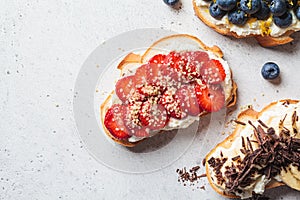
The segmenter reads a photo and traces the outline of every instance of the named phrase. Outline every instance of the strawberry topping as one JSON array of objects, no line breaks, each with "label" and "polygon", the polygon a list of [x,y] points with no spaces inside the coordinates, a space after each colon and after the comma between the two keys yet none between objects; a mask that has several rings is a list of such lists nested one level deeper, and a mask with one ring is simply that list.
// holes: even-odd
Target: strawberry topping
[{"label": "strawberry topping", "polygon": [[138,68],[137,69],[134,76],[135,76],[136,85],[140,86],[146,84],[147,82],[147,76],[149,69],[149,65],[147,64],[145,64],[143,65]]},{"label": "strawberry topping", "polygon": [[150,59],[149,59],[148,63],[153,64],[163,64],[166,57],[166,55],[162,54],[158,54],[156,55]]},{"label": "strawberry topping", "polygon": [[179,88],[176,92],[176,94],[178,97],[181,103],[182,104],[180,104],[184,111],[188,113],[190,115],[195,116],[199,115],[202,111],[201,107],[199,105],[197,100],[196,95],[194,84],[189,84],[191,85],[184,85]]},{"label": "strawberry topping", "polygon": [[107,112],[104,120],[104,124],[108,131],[115,137],[119,139],[127,139],[133,135],[137,137],[148,137],[151,130],[159,130],[165,127],[169,121],[171,117],[177,119],[185,119],[188,115],[197,116],[204,111],[211,112],[215,112],[221,109],[225,103],[225,97],[223,89],[220,83],[225,80],[226,75],[223,67],[219,60],[209,59],[207,52],[197,51],[193,52],[170,52],[168,55],[158,54],[151,58],[147,64],[143,64],[136,70],[135,74],[124,77],[117,82],[115,90],[116,94],[123,103],[121,104],[114,104]]},{"label": "strawberry topping", "polygon": [[149,135],[149,133],[146,129],[146,127],[144,127],[139,119],[139,113],[141,109],[142,103],[143,102],[136,102],[136,103],[125,106],[123,112],[124,119],[124,123],[127,128],[129,131],[130,135],[133,135],[139,137],[145,137]]},{"label": "strawberry topping", "polygon": [[208,62],[204,63],[200,70],[201,77],[204,82],[208,84],[218,84],[225,80],[226,74],[224,69],[220,61],[216,60],[213,59]]},{"label": "strawberry topping", "polygon": [[223,106],[224,108],[225,101],[225,97],[223,89],[221,85],[214,85],[208,86],[204,85],[196,84],[195,89],[198,102],[202,109],[203,109],[208,112],[214,112],[219,111]]},{"label": "strawberry topping", "polygon": [[185,52],[181,53],[181,56],[185,58],[187,61],[186,65],[183,66],[181,70],[182,70],[182,74],[184,75],[187,80],[194,81],[195,79],[200,77],[200,69],[204,63],[208,62],[209,60],[208,54],[206,52],[196,51],[192,52],[188,51],[189,52]]},{"label": "strawberry topping", "polygon": [[117,95],[122,102],[126,102],[126,101],[130,96],[131,93],[134,92],[136,84],[135,76],[127,76],[117,81],[115,89]]},{"label": "strawberry topping", "polygon": [[129,132],[129,131],[125,125],[123,119],[123,114],[122,110],[124,110],[124,106],[119,104],[115,104],[110,107],[106,113],[104,121],[104,124],[107,130],[116,138],[121,139],[125,139],[130,137]]},{"label": "strawberry topping", "polygon": [[165,109],[166,109],[169,116],[178,119],[182,119],[187,117],[187,113],[185,112],[184,111],[180,104],[180,101],[178,97],[175,93],[175,92],[170,89],[169,90],[167,89],[163,94],[159,102],[159,103],[163,105]]},{"label": "strawberry topping", "polygon": [[175,52],[170,52],[165,58],[164,63],[168,66],[175,69],[179,72],[181,71],[182,67],[186,65],[188,61],[187,60],[187,59],[180,55],[182,54]]},{"label": "strawberry topping", "polygon": [[139,113],[139,118],[143,126],[145,126],[152,130],[158,130],[165,127],[169,119],[169,117],[165,108],[160,104],[154,101],[149,100],[142,103],[141,109]]}]

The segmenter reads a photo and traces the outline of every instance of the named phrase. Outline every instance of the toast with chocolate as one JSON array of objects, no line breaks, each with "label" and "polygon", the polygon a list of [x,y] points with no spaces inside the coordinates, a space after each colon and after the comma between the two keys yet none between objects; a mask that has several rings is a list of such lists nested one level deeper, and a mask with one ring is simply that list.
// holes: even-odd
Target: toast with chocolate
[{"label": "toast with chocolate", "polygon": [[236,128],[230,136],[220,143],[207,154],[205,163],[208,180],[213,189],[220,194],[226,197],[233,198],[246,198],[250,197],[254,194],[262,194],[266,188],[271,188],[285,185],[300,191],[300,122],[298,117],[300,113],[300,101],[287,99],[272,103],[267,106],[258,112],[250,108],[242,112],[238,115]]}]

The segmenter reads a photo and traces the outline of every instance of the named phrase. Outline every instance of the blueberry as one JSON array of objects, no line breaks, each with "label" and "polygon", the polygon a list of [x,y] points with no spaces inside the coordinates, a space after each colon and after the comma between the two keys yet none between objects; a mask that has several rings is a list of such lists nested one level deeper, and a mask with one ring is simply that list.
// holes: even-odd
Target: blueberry
[{"label": "blueberry", "polygon": [[237,3],[237,0],[216,0],[216,3],[220,8],[221,9],[225,11],[229,11],[233,9],[233,7],[234,9]]},{"label": "blueberry", "polygon": [[168,6],[173,6],[177,4],[179,1],[180,0],[163,0],[165,4],[170,5]]},{"label": "blueberry", "polygon": [[221,19],[226,13],[226,11],[220,9],[218,5],[216,3],[212,2],[210,5],[209,9],[210,15],[216,19]]},{"label": "blueberry", "polygon": [[248,14],[253,14],[257,12],[261,7],[261,0],[241,0],[240,5],[241,10],[242,10]]},{"label": "blueberry", "polygon": [[282,28],[286,28],[291,25],[292,21],[292,14],[289,12],[287,12],[281,16],[274,16],[274,22],[278,27]]},{"label": "blueberry", "polygon": [[270,15],[270,11],[269,7],[265,1],[261,0],[261,7],[258,12],[257,11],[254,15],[253,13],[253,17],[255,17],[259,20],[264,20],[268,19]]},{"label": "blueberry", "polygon": [[268,62],[264,64],[261,70],[261,73],[264,79],[272,80],[273,79],[277,78],[279,76],[280,72],[279,66],[276,63],[272,62]]},{"label": "blueberry", "polygon": [[245,12],[241,10],[237,10],[239,9],[231,11],[228,14],[228,20],[233,24],[241,26],[245,24],[248,18]]},{"label": "blueberry", "polygon": [[300,20],[300,6],[296,6],[298,7],[294,10],[294,12],[298,20]]},{"label": "blueberry", "polygon": [[285,0],[272,0],[270,5],[270,9],[271,13],[275,16],[282,16],[285,12],[286,14],[287,8],[287,4]]}]

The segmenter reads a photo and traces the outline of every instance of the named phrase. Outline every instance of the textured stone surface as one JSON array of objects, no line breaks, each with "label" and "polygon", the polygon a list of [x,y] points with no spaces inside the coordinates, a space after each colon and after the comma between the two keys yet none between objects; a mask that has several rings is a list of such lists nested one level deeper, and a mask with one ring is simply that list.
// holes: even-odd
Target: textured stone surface
[{"label": "textured stone surface", "polygon": [[[129,0],[124,1],[110,0],[70,1],[64,0],[2,0],[0,4],[0,130],[0,199],[134,199],[217,199],[218,195],[212,192],[205,179],[201,180],[198,186],[205,185],[206,191],[191,187],[185,187],[177,182],[176,169],[185,166],[189,167],[201,163],[199,151],[203,138],[200,133],[187,153],[179,160],[167,168],[151,174],[133,175],[116,172],[96,162],[88,153],[77,135],[72,109],[73,90],[76,78],[81,66],[90,53],[102,42],[117,34],[138,28],[159,27],[198,36],[208,45],[218,44],[223,50],[226,58],[233,67],[235,78],[239,85],[240,97],[237,112],[240,105],[252,104],[257,108],[272,100],[283,98],[300,98],[298,83],[299,50],[299,40],[292,45],[270,49],[262,49],[253,39],[239,40],[223,37],[206,27],[194,16],[190,0],[183,0],[182,9],[175,11],[165,5],[162,0],[153,1]],[[282,82],[278,85],[271,84],[260,77],[260,68],[263,63],[270,60],[275,61],[281,66]],[[298,193],[283,188],[268,193],[276,199],[281,193],[284,199],[297,199]],[[221,140],[221,133],[212,133]]]}]

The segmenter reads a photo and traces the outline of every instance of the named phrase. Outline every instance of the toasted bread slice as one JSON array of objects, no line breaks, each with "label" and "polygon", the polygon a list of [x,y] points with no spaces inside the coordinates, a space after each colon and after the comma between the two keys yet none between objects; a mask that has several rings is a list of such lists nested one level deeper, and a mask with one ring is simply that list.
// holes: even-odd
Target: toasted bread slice
[{"label": "toasted bread slice", "polygon": [[[233,133],[215,147],[207,154],[205,166],[206,166],[206,173],[210,184],[215,191],[221,195],[230,198],[240,198],[242,194],[234,194],[228,191],[228,190],[223,183],[217,183],[216,174],[208,162],[212,158],[217,158],[221,151],[224,157],[229,155],[227,160],[222,168],[229,165],[227,163],[234,162],[232,158],[239,156],[243,159],[243,153],[239,150],[244,147],[241,141],[248,137],[254,151],[260,147],[257,142],[258,140],[253,132],[254,130],[253,126],[264,124],[267,128],[273,127],[278,138],[280,131],[284,126],[284,129],[292,130],[296,127],[298,128],[300,124],[296,119],[295,113],[300,113],[299,105],[299,101],[287,99],[271,103],[259,112],[256,111],[250,108],[240,113],[237,118],[238,123]],[[266,182],[265,189],[277,187],[285,184],[299,191],[300,179],[299,180],[300,172],[297,167],[290,164],[287,166],[283,167],[280,173],[275,177]],[[293,135],[293,138],[300,138],[300,133]],[[252,194],[253,188],[252,191],[248,192],[248,195]],[[221,169],[223,176],[225,172]],[[260,192],[264,191],[264,189],[259,191]],[[252,122],[252,125],[248,122]]]},{"label": "toasted bread slice", "polygon": [[[275,26],[271,17],[267,20],[263,21],[255,18],[250,19],[244,26],[240,26],[234,25],[229,23],[227,16],[224,16],[222,20],[217,20],[212,17],[209,13],[208,7],[209,3],[206,3],[208,6],[200,5],[199,2],[204,0],[193,0],[193,6],[196,16],[208,26],[213,29],[217,32],[223,35],[232,36],[236,38],[240,38],[253,37],[257,40],[260,45],[264,47],[271,47],[286,44],[294,40],[290,35],[295,32],[300,30],[299,23],[300,22],[292,24],[290,28],[282,28],[282,31],[276,34],[277,35],[272,35],[270,27],[275,27]],[[259,25],[253,25],[256,20]],[[280,29],[278,26],[276,29]],[[252,30],[256,27],[254,31]]]},{"label": "toasted bread slice", "polygon": [[[126,77],[127,72],[135,69],[136,67],[148,62],[149,59],[158,54],[167,54],[173,51],[195,51],[200,50],[209,52],[221,60],[223,54],[221,50],[216,46],[210,47],[207,46],[201,41],[197,38],[193,36],[184,34],[180,34],[176,35],[172,35],[161,39],[154,43],[147,49],[143,55],[140,55],[133,53],[128,54],[120,63],[117,67],[121,72],[121,76],[125,74]],[[122,146],[132,147],[139,143],[147,138],[142,139],[137,141],[130,141],[127,139],[120,139],[116,138],[108,131],[104,125],[104,121],[105,115],[107,111],[113,103],[114,90],[102,104],[100,109],[101,113],[100,112],[103,127],[106,134],[113,140],[119,144],[124,145]],[[236,101],[236,95],[237,87],[236,83],[232,79],[232,74],[230,69],[228,66],[228,70],[229,75],[228,80],[230,84],[227,87],[226,105],[228,107],[235,105]],[[199,116],[199,117],[208,113],[202,112]],[[227,65],[225,61],[223,62]]]}]

